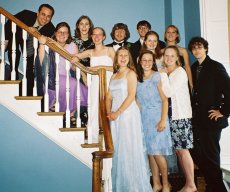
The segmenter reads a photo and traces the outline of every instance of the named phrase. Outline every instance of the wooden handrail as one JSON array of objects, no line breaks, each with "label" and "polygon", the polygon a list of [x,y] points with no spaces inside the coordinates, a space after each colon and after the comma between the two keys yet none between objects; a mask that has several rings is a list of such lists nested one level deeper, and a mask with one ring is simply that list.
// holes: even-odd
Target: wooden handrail
[{"label": "wooden handrail", "polygon": [[[101,163],[102,159],[107,158],[112,158],[114,150],[111,131],[110,128],[109,121],[106,116],[106,106],[105,102],[106,96],[106,70],[103,68],[96,70],[89,67],[86,67],[79,62],[76,62],[77,67],[80,68],[83,72],[92,74],[97,75],[99,75],[99,125],[104,135],[105,151],[96,151],[92,153],[93,157],[93,163],[92,190],[94,192],[100,192],[101,190]],[[38,31],[31,31],[30,28],[18,19],[1,7],[0,8],[0,14],[2,14],[6,17],[12,21],[18,26],[26,31],[30,34],[38,39],[41,35]],[[54,51],[58,53],[63,57],[70,61],[72,59],[72,55],[60,46],[57,42],[50,38],[48,38],[46,42],[46,45]]]},{"label": "wooden handrail", "polygon": [[[10,20],[12,21],[18,26],[26,31],[34,37],[36,37],[37,39],[42,35],[37,31],[32,31],[29,26],[28,26],[18,19],[13,15],[1,7],[0,8],[0,13],[2,14]],[[70,61],[72,59],[72,55],[58,44],[57,42],[50,38],[47,38],[47,40],[46,45],[54,51],[58,53],[63,57]],[[92,74],[98,74],[98,71],[97,70],[86,67],[79,62],[76,62],[77,67],[81,69],[84,72]]]}]

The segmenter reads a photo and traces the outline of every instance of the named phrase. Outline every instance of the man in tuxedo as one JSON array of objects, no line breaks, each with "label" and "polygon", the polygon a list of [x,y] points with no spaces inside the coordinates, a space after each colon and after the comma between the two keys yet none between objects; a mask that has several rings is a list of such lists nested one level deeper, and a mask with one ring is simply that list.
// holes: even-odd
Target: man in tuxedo
[{"label": "man in tuxedo", "polygon": [[230,78],[223,65],[218,62],[213,60],[207,55],[208,51],[208,42],[201,37],[193,37],[189,43],[189,49],[197,60],[191,67],[192,71],[194,89],[192,97],[193,119],[194,148],[191,152],[194,161],[204,175],[207,186],[206,187],[206,192],[227,192],[227,191],[223,182],[222,172],[220,166],[220,147],[219,143],[221,136],[222,129],[228,126],[228,117],[230,113]]},{"label": "man in tuxedo", "polygon": [[108,44],[105,46],[112,47],[113,47],[115,51],[119,50],[117,49],[124,46],[130,48],[132,44],[133,43],[128,42],[127,40],[129,39],[130,35],[130,33],[127,25],[123,23],[117,23],[113,26],[112,30],[111,35],[110,33],[112,40],[113,38],[113,42],[109,44]]},{"label": "man in tuxedo", "polygon": [[[33,12],[29,10],[24,10],[14,15],[15,17],[30,27],[34,27],[36,31],[37,30],[43,35],[50,37],[53,35],[55,27],[54,26],[51,22],[51,20],[54,14],[54,8],[48,4],[42,4],[39,8],[37,13]],[[34,60],[33,37],[29,34],[26,42],[27,46],[27,67],[26,71],[27,83],[27,95],[30,96],[33,94],[34,78],[33,66]],[[22,29],[20,27],[16,27],[16,58],[15,63],[16,79],[19,79],[19,75],[18,68],[20,61],[20,57],[22,53],[23,47]],[[13,35],[11,29],[11,22],[9,19],[6,24],[5,30],[7,46],[5,51],[8,51],[8,58],[10,63],[10,67],[12,71],[12,45]],[[6,79],[10,79],[10,74],[6,75]]]},{"label": "man in tuxedo", "polygon": [[[140,53],[141,48],[143,44],[146,33],[151,30],[151,25],[148,21],[144,20],[142,20],[137,23],[137,31],[139,35],[140,38],[134,43],[132,45],[130,49],[130,50],[132,57],[133,60],[135,65],[137,64],[137,59]],[[166,45],[163,41],[159,40],[159,44],[161,49],[165,48],[166,46]]]}]

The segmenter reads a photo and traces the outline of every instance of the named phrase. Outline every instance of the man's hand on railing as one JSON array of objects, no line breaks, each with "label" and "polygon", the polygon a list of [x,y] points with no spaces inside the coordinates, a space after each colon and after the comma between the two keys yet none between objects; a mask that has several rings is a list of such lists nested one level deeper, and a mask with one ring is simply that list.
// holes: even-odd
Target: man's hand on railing
[{"label": "man's hand on railing", "polygon": [[38,31],[38,29],[34,27],[28,27],[28,29],[30,32],[34,32]]},{"label": "man's hand on railing", "polygon": [[42,35],[38,38],[39,44],[44,45],[46,44],[47,38],[46,36]]}]

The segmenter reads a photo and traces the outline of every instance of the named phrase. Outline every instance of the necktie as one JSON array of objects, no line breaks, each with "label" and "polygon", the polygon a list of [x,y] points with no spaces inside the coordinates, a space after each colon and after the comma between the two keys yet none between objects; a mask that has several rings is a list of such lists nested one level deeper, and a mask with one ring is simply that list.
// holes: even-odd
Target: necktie
[{"label": "necktie", "polygon": [[[32,56],[34,53],[33,40],[33,36],[29,34],[28,33],[28,37],[26,42],[27,48],[27,57],[30,56]],[[39,26],[35,26],[37,27],[33,27],[36,28],[38,31],[39,27]]]}]

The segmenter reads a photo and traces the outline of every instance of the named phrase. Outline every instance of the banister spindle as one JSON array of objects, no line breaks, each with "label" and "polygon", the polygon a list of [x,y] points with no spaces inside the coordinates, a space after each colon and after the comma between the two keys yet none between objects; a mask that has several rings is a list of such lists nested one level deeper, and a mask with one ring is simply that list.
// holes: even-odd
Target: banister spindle
[{"label": "banister spindle", "polygon": [[23,72],[22,87],[22,96],[26,96],[27,94],[27,79],[26,75],[27,63],[27,48],[26,44],[27,36],[27,32],[24,30],[22,30],[23,46],[23,53],[22,51],[23,55],[22,53],[23,59]]},{"label": "banister spindle", "polygon": [[[36,57],[37,55],[38,44],[38,40],[39,39],[35,38],[33,40],[34,51],[35,49],[34,54],[34,61],[33,66],[34,66]],[[34,80],[33,95],[33,96],[37,96],[37,83],[35,79]],[[34,67],[32,68],[34,69]]]},{"label": "banister spindle", "polygon": [[[48,89],[48,85],[49,79],[48,70],[47,73],[45,75],[45,86],[44,101],[44,112],[49,112],[49,100]],[[43,51],[47,52],[45,54],[49,52],[49,50],[48,46],[45,45],[45,50]]]},{"label": "banister spindle", "polygon": [[3,15],[1,15],[1,24],[2,28],[1,37],[1,55],[2,59],[0,73],[0,80],[4,80],[5,78],[5,16]]},{"label": "banister spindle", "polygon": [[59,112],[60,110],[59,95],[59,85],[60,87],[59,80],[59,67],[60,55],[56,52],[55,53],[56,70],[56,74],[55,83],[56,97],[55,108],[55,112]]},{"label": "banister spindle", "polygon": [[[12,46],[12,67],[11,76],[11,80],[15,80],[16,78],[15,64],[16,58],[16,36],[15,38],[16,30],[16,25],[13,21],[12,23],[12,31],[13,35]],[[9,46],[11,46],[10,44]]]},{"label": "banister spindle", "polygon": [[88,122],[87,126],[88,138],[88,144],[92,144],[92,124],[90,110],[91,112],[91,95],[90,97],[91,93],[91,81],[92,75],[88,73],[87,76],[88,93],[88,110],[87,108],[88,112]]},{"label": "banister spindle", "polygon": [[81,100],[80,102],[81,98],[80,100],[81,96],[80,98],[81,94],[80,96],[81,93],[80,88],[81,90],[80,83],[80,70],[77,66],[76,71],[77,85],[77,127],[81,127],[81,123],[80,112],[80,104]]},{"label": "banister spindle", "polygon": [[66,127],[70,128],[70,106],[69,108],[70,101],[69,103],[70,97],[70,83],[69,78],[70,66],[70,62],[67,60],[65,60],[66,66]]}]

